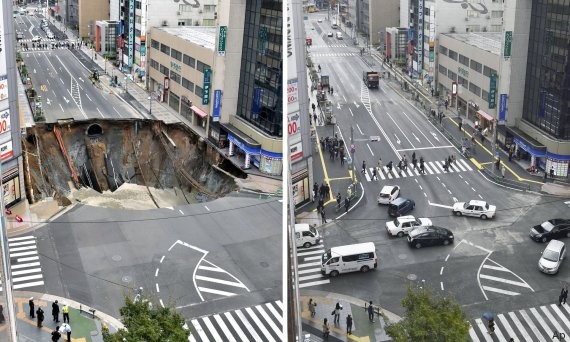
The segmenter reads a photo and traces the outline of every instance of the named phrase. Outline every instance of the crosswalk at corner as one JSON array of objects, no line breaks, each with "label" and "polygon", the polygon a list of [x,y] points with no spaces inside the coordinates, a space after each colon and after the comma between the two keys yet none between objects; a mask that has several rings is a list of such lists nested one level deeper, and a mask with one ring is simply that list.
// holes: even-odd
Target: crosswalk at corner
[{"label": "crosswalk at corner", "polygon": [[495,315],[495,330],[493,336],[488,332],[486,320],[479,318],[470,321],[470,325],[469,334],[472,341],[476,342],[508,341],[511,337],[515,341],[538,341],[542,342],[553,341],[553,337],[555,333],[562,334],[569,337],[570,329],[570,307],[567,303],[560,306],[556,303],[525,309],[508,312],[509,313]]},{"label": "crosswalk at corner", "polygon": [[322,255],[325,251],[324,245],[320,244],[309,248],[297,248],[298,272],[298,278],[299,288],[305,288],[307,287],[330,283],[329,279],[322,275],[321,270],[321,259]]},{"label": "crosswalk at corner", "polygon": [[[8,241],[12,281],[14,291],[15,290],[25,288],[40,286],[44,285],[43,277],[37,249],[36,238],[30,235],[28,236],[24,236],[12,238],[9,238]],[[1,286],[0,290],[4,290]]]},{"label": "crosswalk at corner", "polygon": [[[390,170],[385,166],[380,170],[378,172],[378,168],[371,167],[366,169],[364,173],[365,180],[369,182],[373,180],[373,173],[376,168],[377,174],[377,180],[381,179],[382,180],[400,178],[413,177],[422,175],[419,170],[419,162],[416,168],[409,164],[405,170],[400,170],[396,165]],[[474,170],[465,159],[458,159],[456,162],[452,163],[447,172],[445,171],[443,166],[446,161],[428,161],[424,163],[424,175],[445,174],[450,173],[469,172]]]},{"label": "crosswalk at corner", "polygon": [[283,303],[280,299],[279,301],[271,302],[199,318],[192,319],[188,327],[191,332],[191,334],[188,340],[192,342],[217,341],[261,341],[276,342],[282,340],[283,332],[284,310]]}]

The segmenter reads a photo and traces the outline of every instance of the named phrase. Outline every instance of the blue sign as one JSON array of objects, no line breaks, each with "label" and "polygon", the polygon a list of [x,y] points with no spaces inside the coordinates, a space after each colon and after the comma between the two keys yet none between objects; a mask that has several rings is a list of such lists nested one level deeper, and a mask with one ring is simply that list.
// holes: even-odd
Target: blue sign
[{"label": "blue sign", "polygon": [[262,89],[260,88],[255,88],[254,92],[253,101],[253,110],[254,118],[257,118],[261,110],[261,103]]},{"label": "blue sign", "polygon": [[220,112],[222,95],[222,91],[220,90],[214,90],[214,94],[213,113],[213,120],[214,122],[218,122],[220,118]]},{"label": "blue sign", "polygon": [[414,28],[410,27],[407,32],[408,34],[408,38],[407,40],[408,42],[413,40],[413,29]]},{"label": "blue sign", "polygon": [[134,26],[135,20],[135,5],[134,0],[130,0],[129,3],[129,20],[130,26],[129,24],[128,41],[128,66],[132,66],[134,62],[134,40],[135,24]]},{"label": "blue sign", "polygon": [[205,69],[204,72],[203,90],[202,95],[202,104],[205,105],[209,104],[210,95],[211,75],[211,69]]},{"label": "blue sign", "polygon": [[500,124],[504,124],[505,119],[506,121],[506,116],[507,98],[507,94],[500,94],[500,98],[499,117],[499,122]]}]

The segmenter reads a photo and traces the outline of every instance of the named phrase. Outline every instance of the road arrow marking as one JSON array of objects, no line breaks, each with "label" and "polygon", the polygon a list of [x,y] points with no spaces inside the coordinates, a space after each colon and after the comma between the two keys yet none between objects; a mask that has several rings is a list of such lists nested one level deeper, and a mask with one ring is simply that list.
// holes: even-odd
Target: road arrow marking
[{"label": "road arrow marking", "polygon": [[412,132],[412,134],[418,142],[420,142],[419,138]]},{"label": "road arrow marking", "polygon": [[83,78],[79,77],[78,79],[82,82],[84,82]]},{"label": "road arrow marking", "polygon": [[64,95],[63,98],[66,102],[67,103],[69,103],[69,101]]},{"label": "road arrow marking", "polygon": [[354,103],[354,104],[356,108],[359,108],[360,106],[360,104],[359,106],[355,100]]},{"label": "road arrow marking", "polygon": [[444,208],[449,209],[453,209],[453,206],[449,206],[441,204],[433,203],[428,200],[428,204],[432,206],[435,206]]},{"label": "road arrow marking", "polygon": [[434,132],[430,132],[435,139],[439,142],[439,138],[438,138],[436,133]]},{"label": "road arrow marking", "polygon": [[51,102],[49,98],[47,98],[46,101],[47,105],[51,105]]},{"label": "road arrow marking", "polygon": [[396,138],[396,142],[397,144],[401,144],[401,142],[395,133],[394,135]]}]

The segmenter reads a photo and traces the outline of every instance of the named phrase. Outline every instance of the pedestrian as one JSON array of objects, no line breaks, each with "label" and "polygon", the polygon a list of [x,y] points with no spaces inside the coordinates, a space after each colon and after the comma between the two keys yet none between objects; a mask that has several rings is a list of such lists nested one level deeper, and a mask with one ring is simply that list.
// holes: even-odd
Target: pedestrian
[{"label": "pedestrian", "polygon": [[377,165],[378,172],[379,171],[383,170],[382,169],[383,163],[381,158],[379,158]]},{"label": "pedestrian", "polygon": [[5,317],[3,311],[3,305],[0,305],[0,324],[4,324],[5,322]]},{"label": "pedestrian", "polygon": [[60,341],[59,340],[61,336],[61,333],[59,331],[59,326],[56,326],[55,330],[51,332],[51,341],[54,342]]},{"label": "pedestrian", "polygon": [[312,300],[314,299],[310,298],[308,304],[309,310],[311,317],[314,317],[316,313],[316,308],[315,308],[317,304]]},{"label": "pedestrian", "polygon": [[347,213],[349,209],[350,201],[348,197],[346,197],[344,203],[345,209],[345,213]]},{"label": "pedestrian", "polygon": [[387,163],[388,172],[391,172],[393,167],[393,162],[391,161],[389,161],[388,165]]},{"label": "pedestrian", "polygon": [[41,328],[42,327],[42,323],[44,319],[44,311],[40,308],[42,307],[38,307],[37,311],[36,309],[37,323],[37,327]]},{"label": "pedestrian", "polygon": [[416,161],[415,156],[412,160],[412,164],[414,170],[415,169],[417,168],[417,159]]},{"label": "pedestrian", "polygon": [[65,302],[64,305],[62,309],[63,315],[63,322],[66,323],[70,323],[69,316],[69,308],[67,304]]},{"label": "pedestrian", "polygon": [[449,102],[446,98],[445,103],[445,108],[447,111],[448,108]]},{"label": "pedestrian", "polygon": [[340,162],[341,160],[341,166],[343,166],[345,161],[344,147],[343,149],[342,145],[339,152]]},{"label": "pedestrian", "polygon": [[374,323],[374,309],[372,305],[373,302],[371,301],[369,301],[369,304],[367,310],[370,322]]},{"label": "pedestrian", "polygon": [[336,324],[340,324],[340,311],[342,308],[342,307],[339,302],[337,302],[333,311],[334,316],[334,320],[333,323]]},{"label": "pedestrian", "polygon": [[321,213],[322,223],[325,224],[327,223],[326,218],[325,208],[323,206],[321,209]]},{"label": "pedestrian", "polygon": [[407,170],[407,160],[404,156],[403,167],[404,168],[402,169]]},{"label": "pedestrian", "polygon": [[71,328],[69,324],[65,323],[63,323],[60,327],[59,331],[61,332],[65,332],[67,337],[67,341],[70,342],[71,342]]},{"label": "pedestrian", "polygon": [[323,323],[322,329],[323,337],[327,339],[330,333],[330,329],[327,318],[324,318]]},{"label": "pedestrian", "polygon": [[312,105],[311,104],[313,112],[317,111],[316,110],[316,106],[313,102]]},{"label": "pedestrian", "polygon": [[439,112],[439,123],[442,124],[443,113],[441,112]]},{"label": "pedestrian", "polygon": [[493,335],[494,333],[495,328],[495,324],[493,319],[490,319],[488,323],[489,334]]},{"label": "pedestrian", "polygon": [[508,161],[510,162],[512,161],[512,157],[513,153],[510,149],[509,151],[508,156]]},{"label": "pedestrian", "polygon": [[53,320],[54,322],[59,323],[59,314],[60,310],[57,299],[53,304],[52,302],[52,312]]},{"label": "pedestrian", "polygon": [[377,171],[374,167],[372,174],[372,179],[376,181],[377,179],[378,181],[377,175]]},{"label": "pedestrian", "polygon": [[501,167],[501,170],[502,178],[505,178],[505,175],[506,169],[504,165]]},{"label": "pedestrian", "polygon": [[547,176],[548,174],[545,169],[544,174],[544,181],[548,180],[547,179]]},{"label": "pedestrian", "polygon": [[351,334],[352,330],[352,326],[353,320],[350,314],[348,314],[346,319],[347,333],[347,334]]},{"label": "pedestrian", "polygon": [[325,192],[325,188],[324,183],[321,183],[321,185],[319,189],[319,193],[321,198],[324,198]]},{"label": "pedestrian", "polygon": [[448,165],[451,166],[451,165],[453,161],[453,160],[451,156],[448,156]]},{"label": "pedestrian", "polygon": [[495,166],[497,170],[500,170],[501,161],[499,156],[495,162]]},{"label": "pedestrian", "polygon": [[319,187],[317,183],[318,182],[315,182],[313,188],[313,203],[314,203],[318,194]]},{"label": "pedestrian", "polygon": [[477,130],[479,126],[479,122],[477,119],[474,124],[475,129]]},{"label": "pedestrian", "polygon": [[366,164],[364,160],[362,163],[362,168],[361,173],[364,174],[365,174],[366,170]]},{"label": "pedestrian", "polygon": [[317,207],[320,211],[320,208],[324,208],[324,199],[321,195],[321,197],[319,197],[318,205]]},{"label": "pedestrian", "polygon": [[568,289],[567,285],[562,288],[561,295],[560,294],[561,300],[559,301],[563,304],[566,304],[566,302],[568,294]]},{"label": "pedestrian", "polygon": [[555,167],[551,166],[550,171],[550,178],[553,179],[555,174],[554,172],[554,168]]},{"label": "pedestrian", "polygon": [[36,318],[35,317],[35,308],[34,297],[30,297],[29,300],[29,314],[32,319]]},{"label": "pedestrian", "polygon": [[458,124],[459,130],[461,133],[462,127],[462,118],[460,118]]},{"label": "pedestrian", "polygon": [[318,118],[316,113],[313,113],[314,125],[317,126],[318,124]]},{"label": "pedestrian", "polygon": [[321,137],[320,141],[321,145],[321,150],[324,151],[325,149],[325,141],[324,137]]},{"label": "pedestrian", "polygon": [[420,173],[425,174],[424,165],[423,159],[421,159],[420,162]]},{"label": "pedestrian", "polygon": [[329,194],[328,195],[330,200],[331,198],[330,187],[328,183],[325,183],[325,195]]},{"label": "pedestrian", "polygon": [[482,145],[484,142],[484,134],[480,133],[481,143]]},{"label": "pedestrian", "polygon": [[415,150],[412,154],[412,160],[416,159],[416,155]]}]

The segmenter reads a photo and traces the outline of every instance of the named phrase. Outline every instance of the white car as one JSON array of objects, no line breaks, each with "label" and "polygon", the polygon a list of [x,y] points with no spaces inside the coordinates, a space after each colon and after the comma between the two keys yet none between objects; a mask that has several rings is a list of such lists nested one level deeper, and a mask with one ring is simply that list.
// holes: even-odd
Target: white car
[{"label": "white car", "polygon": [[428,218],[416,218],[411,215],[397,217],[397,218],[392,221],[386,222],[385,226],[388,233],[393,236],[403,237],[405,235],[409,234],[409,232],[419,227],[426,226],[432,226],[432,221]]},{"label": "white car", "polygon": [[31,41],[35,43],[35,42],[39,42],[41,41],[41,37],[36,35],[36,36],[33,37]]},{"label": "white car", "polygon": [[472,200],[468,202],[458,202],[454,203],[452,211],[454,215],[459,216],[463,215],[470,216],[479,217],[482,219],[492,218],[495,214],[496,210],[496,206],[487,204],[487,202],[478,200]]},{"label": "white car", "polygon": [[54,39],[55,37],[53,33],[52,32],[48,32],[46,35],[48,39]]},{"label": "white car", "polygon": [[379,205],[380,204],[388,204],[399,196],[400,191],[400,187],[398,186],[384,186],[378,195],[377,200]]},{"label": "white car", "polygon": [[333,32],[331,31],[329,31],[327,35],[329,37],[333,37]]},{"label": "white car", "polygon": [[319,22],[317,23],[322,23],[323,21],[322,17],[321,19],[320,17],[317,21]]}]

